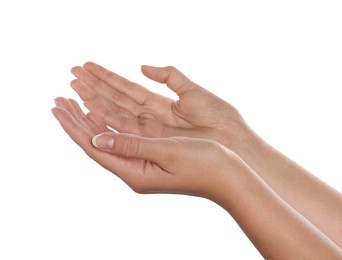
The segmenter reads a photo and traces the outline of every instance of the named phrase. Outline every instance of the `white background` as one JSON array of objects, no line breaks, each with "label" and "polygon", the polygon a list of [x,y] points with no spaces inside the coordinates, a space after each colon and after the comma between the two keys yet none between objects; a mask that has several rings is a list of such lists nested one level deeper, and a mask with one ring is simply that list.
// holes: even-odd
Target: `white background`
[{"label": "white background", "polygon": [[50,112],[55,96],[64,96],[79,99],[69,86],[71,80],[70,67],[92,60],[155,91],[170,95],[166,88],[144,78],[140,72],[140,64],[176,66],[194,81],[227,100],[238,108],[252,128],[268,142],[294,160],[337,189],[342,190],[341,148],[342,144],[341,101],[342,71],[342,1],[214,1],[131,1],[85,1],[14,1],[0,1],[0,80],[1,88],[0,111],[1,129],[0,200],[0,259],[262,259],[258,253],[226,212],[218,206],[204,199],[166,195],[138,195],[131,191],[124,183],[91,160],[68,138]]}]

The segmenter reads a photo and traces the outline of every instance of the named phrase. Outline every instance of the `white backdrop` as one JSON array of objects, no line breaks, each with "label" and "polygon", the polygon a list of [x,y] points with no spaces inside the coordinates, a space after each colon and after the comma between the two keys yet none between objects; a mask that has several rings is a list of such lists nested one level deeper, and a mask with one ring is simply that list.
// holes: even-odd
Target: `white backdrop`
[{"label": "white backdrop", "polygon": [[341,116],[342,106],[340,90],[342,85],[342,6],[341,1],[264,1],[156,1],[114,1],[96,0],[61,1],[15,0],[0,2],[0,72],[1,96],[0,107],[1,125],[0,204],[0,259],[262,259],[226,211],[204,199],[171,195],[138,195],[131,191],[124,183],[91,160],[68,138],[50,112],[55,96],[64,96],[79,99],[69,86],[72,77],[69,71],[71,67],[91,60],[165,95],[171,95],[167,89],[144,78],[140,72],[140,64],[176,66],[191,79],[235,105],[256,132],[272,145],[334,187],[342,191],[342,168],[341,164],[342,130]]}]

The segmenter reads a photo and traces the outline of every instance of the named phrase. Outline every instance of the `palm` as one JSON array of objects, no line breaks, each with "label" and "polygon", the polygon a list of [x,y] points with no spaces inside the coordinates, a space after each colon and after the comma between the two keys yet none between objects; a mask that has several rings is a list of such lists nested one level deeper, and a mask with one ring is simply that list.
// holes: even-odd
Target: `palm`
[{"label": "palm", "polygon": [[[151,93],[147,102],[142,106],[140,115],[141,121],[146,123],[140,125],[140,133],[144,135],[150,135],[157,126],[160,135],[167,134],[168,130],[172,129],[186,132],[187,130],[194,129],[214,129],[226,126],[229,122],[231,123],[235,120],[240,120],[240,119],[236,111],[231,106],[205,90],[200,88],[196,88],[183,93],[178,101],[174,101],[164,97]],[[159,134],[155,133],[153,136]]]}]

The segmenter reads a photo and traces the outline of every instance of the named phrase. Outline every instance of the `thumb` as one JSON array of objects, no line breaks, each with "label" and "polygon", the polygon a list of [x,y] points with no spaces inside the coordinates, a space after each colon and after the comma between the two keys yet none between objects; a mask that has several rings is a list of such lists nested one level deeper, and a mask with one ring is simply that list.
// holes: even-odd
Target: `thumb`
[{"label": "thumb", "polygon": [[99,149],[106,151],[118,156],[135,159],[139,159],[152,161],[157,163],[159,162],[163,162],[165,158],[172,156],[170,146],[171,142],[163,138],[147,138],[134,135],[124,134],[116,134],[107,132],[94,136],[92,140],[93,145]]},{"label": "thumb", "polygon": [[141,68],[143,74],[147,77],[151,79],[160,83],[167,84],[167,86],[179,96],[186,92],[187,91],[192,89],[198,86],[187,78],[187,77],[175,68],[171,66],[163,67],[155,67],[144,65]]}]

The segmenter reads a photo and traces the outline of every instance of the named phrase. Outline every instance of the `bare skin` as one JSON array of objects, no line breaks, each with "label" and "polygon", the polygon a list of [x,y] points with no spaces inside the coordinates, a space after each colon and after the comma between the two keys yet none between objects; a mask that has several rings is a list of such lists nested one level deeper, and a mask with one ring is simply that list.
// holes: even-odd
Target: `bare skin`
[{"label": "bare skin", "polygon": [[107,125],[120,132],[136,134],[147,137],[159,137],[182,136],[210,139],[219,142],[237,154],[284,200],[323,232],[340,247],[342,247],[342,195],[276,150],[261,139],[246,123],[240,114],[233,106],[194,83],[173,67],[158,68],[147,66],[142,66],[142,71],[145,76],[160,83],[164,83],[180,97],[175,101],[151,92],[145,88],[122,77],[94,63],[87,63],[82,67],[76,67],[71,70],[77,78],[70,84],[84,101],[87,108]]},{"label": "bare skin", "polygon": [[[158,82],[167,84],[169,88],[178,94],[179,100],[175,101],[151,92],[145,88],[128,80],[93,63],[87,63],[82,67],[76,67],[71,70],[77,78],[70,84],[85,102],[85,106],[92,112],[85,115],[75,101],[60,98],[56,100],[57,107],[52,110],[65,130],[86,152],[89,156],[124,180],[134,190],[141,193],[181,193],[209,198],[225,208],[236,220],[264,257],[280,259],[298,258],[318,259],[340,257],[341,238],[342,202],[341,195],[268,145],[250,129],[236,109],[232,106],[191,81],[173,67],[157,68],[143,65],[142,70],[145,75]],[[163,155],[180,165],[169,168],[168,161],[145,154],[139,155],[146,142],[152,142],[158,151],[148,150],[154,154],[162,154],[166,147],[172,146],[177,153]],[[92,138],[103,131],[115,137],[115,142],[105,149],[100,150],[91,145],[91,139],[97,147],[96,140],[101,143],[101,138]],[[176,182],[160,178],[165,171],[182,177]],[[189,165],[202,165],[208,174],[202,175],[200,169],[193,174]],[[215,167],[207,169],[203,163],[209,156],[215,161]],[[198,149],[202,146],[209,147],[210,152],[205,152],[205,158],[197,157],[198,151],[207,151],[208,148]],[[119,132],[135,135],[113,135],[107,125]],[[183,136],[192,138],[167,138],[173,136]],[[173,182],[183,185],[169,187]],[[238,198],[238,203],[234,204],[231,198]],[[186,176],[179,174],[186,171]],[[255,217],[251,222],[250,215]],[[186,161],[180,163],[184,157]],[[177,154],[183,155],[180,159]]]},{"label": "bare skin", "polygon": [[86,116],[75,101],[62,98],[58,98],[53,113],[69,136],[93,159],[126,182],[134,191],[141,193],[175,193],[199,196],[210,199],[223,207],[230,213],[263,256],[268,259],[340,259],[342,255],[341,249],[337,246],[319,230],[288,205],[250,168],[233,152],[216,142],[210,140],[182,137],[156,138],[150,138],[127,134],[116,134],[107,130],[103,133],[106,127],[103,123],[95,122],[92,114]]}]

